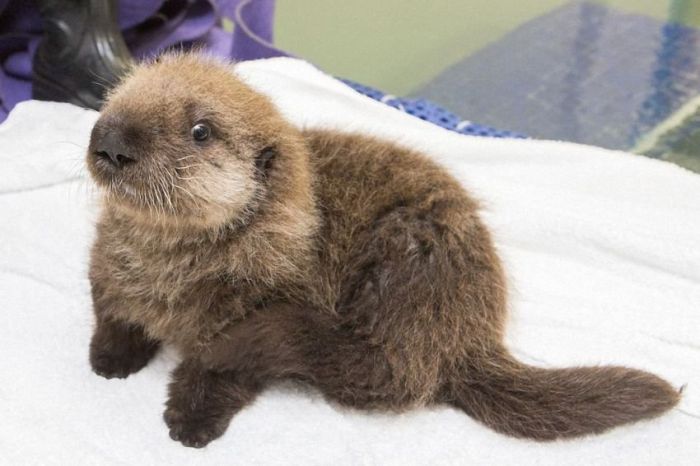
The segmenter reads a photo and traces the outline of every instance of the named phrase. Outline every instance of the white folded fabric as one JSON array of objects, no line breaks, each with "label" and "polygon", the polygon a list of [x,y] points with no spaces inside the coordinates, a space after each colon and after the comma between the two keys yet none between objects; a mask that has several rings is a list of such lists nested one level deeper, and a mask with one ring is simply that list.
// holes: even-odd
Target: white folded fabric
[{"label": "white folded fabric", "polygon": [[65,104],[28,102],[19,105],[0,128],[0,464],[96,464],[318,465],[563,464],[696,465],[700,460],[700,177],[673,165],[623,153],[562,142],[478,138],[451,133],[360,95],[303,61],[281,58],[239,64],[236,71],[252,85],[271,96],[285,115],[300,126],[323,127],[374,134],[424,151],[448,167],[484,204],[483,217],[493,231],[511,281],[511,317],[507,340],[514,353],[529,363],[550,366],[621,364],[653,371],[680,387],[687,384],[680,406],[661,418],[616,429],[603,435],[545,444],[505,437],[487,429],[456,409],[442,405],[398,414],[360,412],[330,405],[314,391],[291,383],[272,387],[234,418],[226,435],[202,450],[189,449],[171,440],[161,418],[169,372],[176,362],[173,352],[163,351],[147,368],[125,380],[105,380],[91,373],[87,357],[92,321],[86,266],[96,212],[96,195],[82,163],[90,129],[98,114]]}]

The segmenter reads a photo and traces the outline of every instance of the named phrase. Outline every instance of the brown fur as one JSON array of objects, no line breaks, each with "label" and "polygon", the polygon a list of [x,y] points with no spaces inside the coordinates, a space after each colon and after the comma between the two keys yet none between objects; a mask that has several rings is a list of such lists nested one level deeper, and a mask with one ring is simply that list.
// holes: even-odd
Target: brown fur
[{"label": "brown fur", "polygon": [[[287,124],[268,100],[238,80],[227,66],[193,55],[172,55],[136,69],[112,94],[92,133],[87,166],[106,195],[90,269],[96,324],[91,350],[92,367],[101,375],[123,377],[143,367],[161,342],[178,347],[184,360],[173,374],[165,416],[172,437],[189,446],[201,447],[224,432],[232,416],[273,380],[292,377],[318,387],[328,399],[356,408],[400,409],[437,402],[451,403],[494,429],[510,435],[545,440],[600,432],[614,426],[657,415],[674,406],[680,396],[668,383],[649,373],[621,367],[544,369],[527,366],[512,358],[502,344],[507,301],[504,275],[489,234],[477,214],[477,205],[455,179],[425,156],[373,138],[327,131],[300,131]],[[118,134],[124,151],[136,162],[114,172],[96,155],[105,133]],[[212,137],[202,143],[192,140],[189,129],[200,120],[212,126]]]}]

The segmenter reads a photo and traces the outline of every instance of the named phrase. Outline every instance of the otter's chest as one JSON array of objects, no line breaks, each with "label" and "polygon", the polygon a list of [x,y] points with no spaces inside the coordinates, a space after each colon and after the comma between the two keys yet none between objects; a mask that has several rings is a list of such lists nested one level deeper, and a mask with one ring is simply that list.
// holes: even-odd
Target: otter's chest
[{"label": "otter's chest", "polygon": [[213,336],[232,321],[241,318],[241,309],[245,308],[241,290],[226,272],[226,264],[222,257],[222,252],[203,247],[184,248],[167,250],[149,249],[136,246],[126,247],[122,246],[111,260],[114,269],[111,274],[116,285],[126,304],[118,310],[120,317],[143,326],[149,334],[158,339],[181,346],[190,346],[200,344]]}]

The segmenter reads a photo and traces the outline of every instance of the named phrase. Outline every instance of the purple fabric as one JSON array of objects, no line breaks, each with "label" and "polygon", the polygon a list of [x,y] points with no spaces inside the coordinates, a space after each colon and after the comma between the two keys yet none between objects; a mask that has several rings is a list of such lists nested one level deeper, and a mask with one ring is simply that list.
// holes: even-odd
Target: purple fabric
[{"label": "purple fabric", "polygon": [[233,42],[231,56],[238,60],[247,60],[257,58],[265,58],[288,55],[272,45],[273,39],[274,0],[240,0],[234,13],[233,19],[236,25],[233,36]]},{"label": "purple fabric", "polygon": [[143,22],[148,18],[155,16],[159,10],[162,2],[156,1],[127,1],[123,0],[119,2],[119,8],[118,12],[119,16],[119,23],[122,29],[129,29]]},{"label": "purple fabric", "polygon": [[[194,45],[202,46],[217,55],[238,60],[245,60],[288,55],[272,45],[273,33],[274,0],[181,0],[177,1],[155,0],[118,0],[119,10],[119,21],[125,40],[135,58],[149,57],[169,47],[181,45],[187,48]],[[33,55],[42,33],[42,23],[34,3],[29,0],[0,0],[0,123],[17,102],[31,98],[31,65]],[[234,34],[223,31],[222,20],[225,16],[235,23]]]},{"label": "purple fabric", "polygon": [[163,14],[153,19],[155,27],[142,29],[138,27],[132,28],[124,32],[125,39],[134,55],[141,58],[157,54],[160,50],[180,44],[188,44],[194,42],[199,38],[205,35],[211,30],[218,27],[219,19],[215,14],[211,3],[207,0],[194,0],[187,3],[188,7],[174,12],[168,15]]}]

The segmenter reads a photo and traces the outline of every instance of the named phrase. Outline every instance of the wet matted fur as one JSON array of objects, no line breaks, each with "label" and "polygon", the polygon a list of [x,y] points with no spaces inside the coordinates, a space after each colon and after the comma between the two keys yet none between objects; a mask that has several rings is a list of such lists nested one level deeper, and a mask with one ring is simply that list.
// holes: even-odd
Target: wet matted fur
[{"label": "wet matted fur", "polygon": [[[601,432],[611,427],[660,414],[677,404],[679,393],[665,381],[647,372],[622,367],[536,368],[516,361],[502,345],[507,304],[504,274],[487,229],[478,216],[478,205],[451,175],[423,155],[374,138],[331,131],[299,131],[283,119],[268,99],[241,82],[227,65],[195,55],[178,54],[136,68],[111,95],[93,131],[86,163],[98,185],[103,188],[104,203],[91,258],[90,274],[96,324],[90,350],[91,365],[99,375],[122,378],[144,367],[162,342],[177,347],[184,359],[172,375],[164,418],[172,438],[197,448],[222,435],[232,417],[273,380],[294,378],[316,387],[330,400],[349,407],[398,410],[431,403],[451,403],[498,432],[543,441]],[[192,127],[203,124],[210,130],[206,139],[194,139]]]}]

